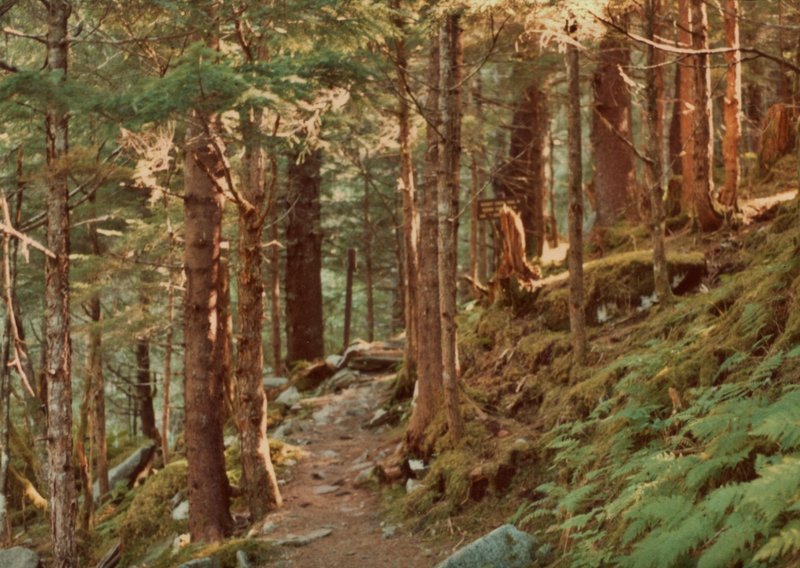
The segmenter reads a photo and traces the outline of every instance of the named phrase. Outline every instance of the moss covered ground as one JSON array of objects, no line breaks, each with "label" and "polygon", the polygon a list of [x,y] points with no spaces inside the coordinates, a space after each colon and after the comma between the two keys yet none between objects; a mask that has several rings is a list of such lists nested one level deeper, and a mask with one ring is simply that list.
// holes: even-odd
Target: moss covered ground
[{"label": "moss covered ground", "polygon": [[[701,566],[754,565],[766,561],[784,565],[800,550],[800,454],[800,406],[793,408],[800,376],[800,210],[796,201],[782,205],[773,221],[707,236],[686,232],[668,241],[673,275],[701,268],[680,290],[673,305],[644,307],[640,300],[653,292],[648,251],[614,253],[587,265],[587,314],[591,347],[588,366],[580,368],[571,363],[564,277],[552,277],[535,294],[518,294],[488,307],[474,307],[460,316],[459,341],[468,428],[464,441],[457,449],[440,444],[424,486],[404,499],[403,507],[421,530],[440,531],[447,524],[473,526],[475,515],[510,518],[559,550],[558,565]],[[602,322],[591,313],[607,303],[619,307]],[[766,488],[768,479],[781,486],[779,504]],[[434,438],[445,431],[441,416],[431,429]],[[514,471],[510,482],[497,483],[499,471]],[[487,484],[487,491],[472,491],[478,482]]]}]

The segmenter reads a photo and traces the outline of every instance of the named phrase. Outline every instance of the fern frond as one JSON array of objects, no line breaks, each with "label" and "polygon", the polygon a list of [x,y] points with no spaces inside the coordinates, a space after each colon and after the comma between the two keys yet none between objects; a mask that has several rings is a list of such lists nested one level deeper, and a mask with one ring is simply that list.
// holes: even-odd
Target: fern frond
[{"label": "fern frond", "polygon": [[786,526],[779,534],[773,537],[763,546],[759,549],[753,558],[756,561],[763,561],[772,563],[778,559],[785,556],[790,553],[797,553],[800,549],[800,521],[793,521]]}]

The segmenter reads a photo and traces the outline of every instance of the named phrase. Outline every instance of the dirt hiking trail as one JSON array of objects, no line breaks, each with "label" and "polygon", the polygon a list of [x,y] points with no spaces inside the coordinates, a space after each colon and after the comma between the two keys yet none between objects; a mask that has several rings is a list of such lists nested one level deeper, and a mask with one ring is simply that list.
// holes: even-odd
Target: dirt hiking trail
[{"label": "dirt hiking trail", "polygon": [[430,568],[450,555],[462,539],[457,536],[445,535],[430,543],[420,535],[411,535],[397,524],[386,519],[379,488],[373,483],[355,481],[361,473],[392,453],[399,442],[398,433],[387,432],[384,428],[366,430],[365,425],[380,406],[394,375],[362,375],[356,383],[338,393],[303,400],[303,406],[312,410],[296,411],[287,418],[281,435],[290,443],[299,444],[306,455],[291,468],[281,487],[285,503],[283,508],[269,515],[264,522],[261,538],[283,541],[281,559],[270,564],[275,567],[291,568]]}]

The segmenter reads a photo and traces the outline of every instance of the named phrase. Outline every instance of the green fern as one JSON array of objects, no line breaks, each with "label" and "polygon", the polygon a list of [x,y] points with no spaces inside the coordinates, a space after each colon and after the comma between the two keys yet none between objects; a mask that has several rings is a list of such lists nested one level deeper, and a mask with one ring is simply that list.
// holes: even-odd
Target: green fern
[{"label": "green fern", "polygon": [[773,537],[763,546],[759,549],[753,558],[756,561],[763,561],[771,563],[789,554],[800,552],[800,521],[793,521],[786,526],[779,534]]}]

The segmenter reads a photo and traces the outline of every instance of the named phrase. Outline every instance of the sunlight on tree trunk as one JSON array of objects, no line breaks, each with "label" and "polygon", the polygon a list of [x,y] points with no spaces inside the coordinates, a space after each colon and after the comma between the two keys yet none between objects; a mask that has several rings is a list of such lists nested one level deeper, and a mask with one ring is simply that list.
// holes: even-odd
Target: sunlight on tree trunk
[{"label": "sunlight on tree trunk", "polygon": [[695,72],[694,102],[696,121],[693,200],[698,222],[703,231],[717,230],[722,225],[722,218],[714,206],[713,159],[714,155],[713,120],[713,109],[710,56],[702,51],[708,49],[708,20],[705,0],[692,0],[693,46],[699,53],[695,57],[696,61]]},{"label": "sunlight on tree trunk", "polygon": [[[725,60],[727,64],[726,77],[726,91],[724,101],[724,116],[725,132],[723,142],[723,155],[725,166],[725,182],[724,187],[720,194],[720,201],[723,206],[736,209],[740,174],[739,147],[741,136],[741,117],[742,75],[741,54],[735,50],[725,54]],[[726,0],[723,13],[725,25],[726,46],[737,49],[740,45],[739,34],[739,11],[738,0]]]}]

